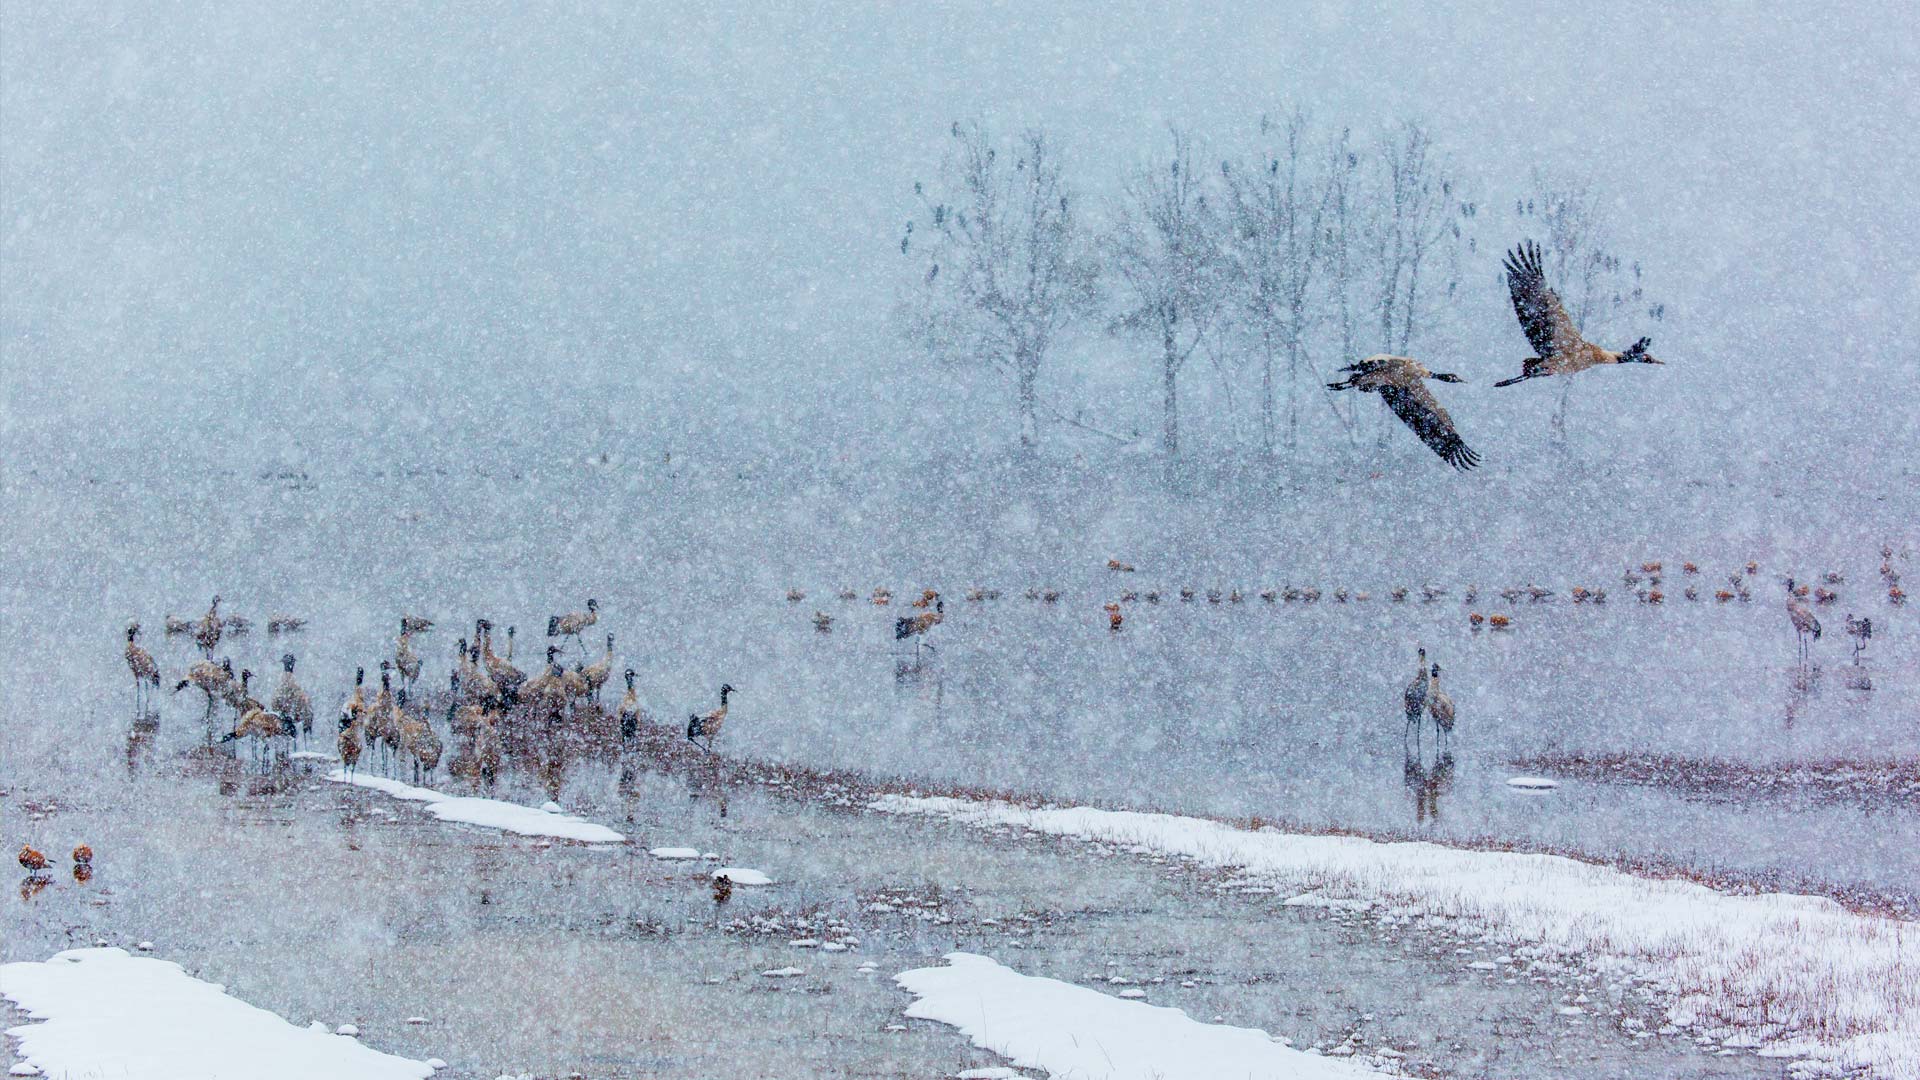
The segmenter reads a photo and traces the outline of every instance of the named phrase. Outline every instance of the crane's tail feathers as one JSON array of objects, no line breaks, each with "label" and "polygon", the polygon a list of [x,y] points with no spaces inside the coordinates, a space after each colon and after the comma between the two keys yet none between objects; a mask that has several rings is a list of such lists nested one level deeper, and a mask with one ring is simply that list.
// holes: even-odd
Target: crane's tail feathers
[{"label": "crane's tail feathers", "polygon": [[1536,376],[1529,374],[1524,374],[1513,378],[1497,381],[1491,385],[1495,387],[1503,387],[1513,385],[1527,380]]}]

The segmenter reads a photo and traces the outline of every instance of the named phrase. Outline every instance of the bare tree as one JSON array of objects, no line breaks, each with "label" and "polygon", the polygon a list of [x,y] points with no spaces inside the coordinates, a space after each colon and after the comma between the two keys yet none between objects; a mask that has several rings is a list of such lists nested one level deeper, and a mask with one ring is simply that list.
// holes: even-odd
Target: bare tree
[{"label": "bare tree", "polygon": [[[1363,227],[1361,219],[1363,204],[1359,186],[1359,155],[1352,149],[1350,132],[1344,128],[1328,145],[1320,199],[1321,251],[1327,277],[1326,287],[1339,330],[1339,356],[1350,362],[1357,359],[1358,328],[1354,297]],[[1337,401],[1332,406],[1343,421],[1351,441],[1357,433],[1357,396],[1347,403],[1347,413],[1340,413]]]},{"label": "bare tree", "polygon": [[1071,192],[1052,142],[1039,130],[1025,130],[1003,154],[981,124],[953,124],[954,146],[943,167],[944,198],[930,198],[923,183],[914,185],[925,214],[909,223],[900,244],[903,254],[924,260],[917,288],[901,307],[906,334],[942,363],[987,365],[1012,379],[1022,447],[1031,450],[1038,443],[1038,377],[1062,329],[1092,307],[1098,267],[1087,255]]},{"label": "bare tree", "polygon": [[[1376,151],[1379,189],[1375,200],[1369,204],[1368,224],[1372,242],[1372,269],[1375,275],[1374,311],[1379,323],[1378,350],[1406,356],[1425,313],[1420,292],[1423,270],[1427,270],[1435,249],[1448,240],[1459,238],[1451,180],[1444,172],[1445,164],[1436,158],[1430,133],[1419,123],[1409,121],[1380,141]],[[1382,444],[1398,425],[1383,404]]]},{"label": "bare tree", "polygon": [[[1303,365],[1308,365],[1308,338],[1314,319],[1310,293],[1321,258],[1323,225],[1333,184],[1316,185],[1306,172],[1308,120],[1297,111],[1287,119],[1277,147],[1266,150],[1257,168],[1222,166],[1229,193],[1228,253],[1239,305],[1257,338],[1261,372],[1261,442],[1263,453],[1272,454],[1276,440],[1275,358],[1283,349],[1287,359],[1287,446],[1297,447],[1299,423],[1298,378]],[[1275,126],[1264,116],[1260,127],[1262,136],[1271,135]]]},{"label": "bare tree", "polygon": [[1219,218],[1215,204],[1209,200],[1206,182],[1192,167],[1190,140],[1175,130],[1170,159],[1141,169],[1127,184],[1107,246],[1125,288],[1127,310],[1115,328],[1150,336],[1157,346],[1164,408],[1163,446],[1170,456],[1179,453],[1178,374],[1211,326],[1221,307],[1221,272]]}]

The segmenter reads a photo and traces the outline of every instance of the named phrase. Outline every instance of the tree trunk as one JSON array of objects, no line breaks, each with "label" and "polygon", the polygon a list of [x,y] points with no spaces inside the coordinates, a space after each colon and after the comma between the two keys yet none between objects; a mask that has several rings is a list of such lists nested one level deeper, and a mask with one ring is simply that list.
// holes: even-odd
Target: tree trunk
[{"label": "tree trunk", "polygon": [[1037,448],[1038,442],[1037,405],[1037,364],[1024,354],[1016,358],[1017,384],[1017,403],[1020,426],[1020,445],[1023,451],[1030,452]]},{"label": "tree trunk", "polygon": [[1289,424],[1288,443],[1290,450],[1298,448],[1299,411],[1298,402],[1298,374],[1300,355],[1300,348],[1297,334],[1290,337],[1288,349],[1288,380]]},{"label": "tree trunk", "polygon": [[1165,421],[1163,437],[1163,446],[1170,457],[1179,454],[1179,423],[1177,389],[1177,361],[1176,346],[1171,325],[1166,323],[1163,327],[1163,378]]},{"label": "tree trunk", "polygon": [[1562,382],[1561,392],[1557,408],[1552,416],[1550,425],[1551,437],[1550,441],[1560,450],[1565,451],[1569,449],[1569,443],[1567,431],[1567,420],[1572,380],[1571,376],[1561,376]]},{"label": "tree trunk", "polygon": [[[1275,452],[1276,408],[1273,379],[1274,354],[1271,326],[1264,326],[1262,333],[1261,439],[1264,455],[1271,458]],[[1292,419],[1291,412],[1293,391],[1290,386],[1290,423],[1289,446],[1293,445]]]}]

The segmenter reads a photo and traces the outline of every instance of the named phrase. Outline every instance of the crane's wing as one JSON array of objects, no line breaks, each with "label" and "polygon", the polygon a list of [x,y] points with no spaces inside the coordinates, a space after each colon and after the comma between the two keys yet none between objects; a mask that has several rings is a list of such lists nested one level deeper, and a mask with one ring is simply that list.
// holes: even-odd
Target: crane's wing
[{"label": "crane's wing", "polygon": [[1423,383],[1415,382],[1409,388],[1385,387],[1380,390],[1381,396],[1398,417],[1425,443],[1449,464],[1463,471],[1479,465],[1479,458],[1460,438],[1449,416]]},{"label": "crane's wing", "polygon": [[1511,299],[1523,332],[1538,355],[1544,359],[1580,341],[1581,337],[1556,293],[1546,284],[1538,245],[1526,240],[1517,248],[1508,253],[1505,262]]}]

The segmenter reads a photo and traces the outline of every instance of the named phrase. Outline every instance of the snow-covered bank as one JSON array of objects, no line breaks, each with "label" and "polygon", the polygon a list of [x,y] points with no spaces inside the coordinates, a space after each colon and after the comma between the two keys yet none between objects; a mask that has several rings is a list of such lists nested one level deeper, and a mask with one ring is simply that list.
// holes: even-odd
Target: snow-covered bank
[{"label": "snow-covered bank", "polygon": [[37,1022],[11,1027],[7,1033],[18,1039],[20,1056],[48,1077],[140,1077],[146,1080],[210,1080],[275,1076],[279,1080],[421,1080],[436,1072],[431,1064],[375,1051],[348,1036],[335,1034],[319,1027],[299,1028],[274,1014],[227,995],[221,986],[195,979],[171,962],[133,956],[116,947],[62,951],[44,962],[17,962],[0,966],[0,992]]},{"label": "snow-covered bank", "polygon": [[1001,1055],[1023,1067],[1086,1080],[1210,1080],[1217,1077],[1283,1080],[1342,1080],[1379,1075],[1356,1064],[1293,1050],[1262,1030],[1196,1022],[1182,1010],[1131,1001],[1049,978],[1024,975],[981,955],[956,951],[945,956],[949,966],[902,971],[894,980],[919,999],[905,1012],[908,1017],[933,1020],[959,1028],[975,1045]]},{"label": "snow-covered bank", "polygon": [[488,798],[454,796],[388,779],[355,774],[350,778],[344,771],[336,769],[327,777],[331,781],[378,790],[403,800],[423,802],[430,813],[443,820],[473,824],[531,836],[543,836],[592,843],[622,843],[627,838],[610,828],[569,815]]},{"label": "snow-covered bank", "polygon": [[1381,843],[1361,838],[1252,832],[1207,819],[1083,808],[1030,809],[1002,802],[887,796],[871,804],[877,811],[942,817],[978,827],[1012,827],[1099,842],[1150,848],[1322,898],[1392,905],[1404,913],[1453,921],[1513,946],[1531,946],[1653,983],[1664,994],[1671,1022],[1721,1039],[1745,1036],[1770,1055],[1803,1057],[1802,1070],[1866,1068],[1879,1077],[1920,1078],[1920,928],[1910,922],[1853,914],[1826,899],[1780,894],[1733,896],[1684,881],[1648,879],[1558,856],[1461,850],[1427,843]]}]

